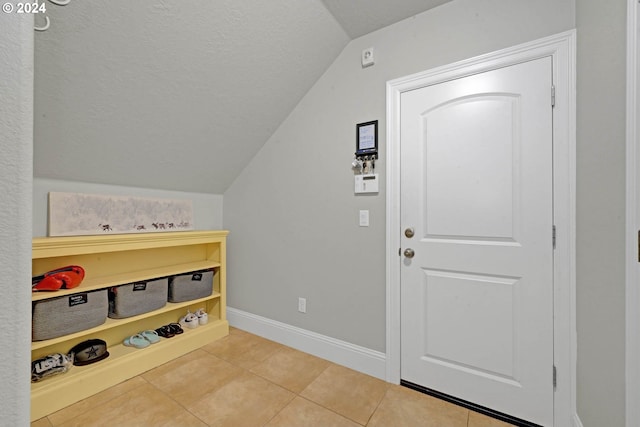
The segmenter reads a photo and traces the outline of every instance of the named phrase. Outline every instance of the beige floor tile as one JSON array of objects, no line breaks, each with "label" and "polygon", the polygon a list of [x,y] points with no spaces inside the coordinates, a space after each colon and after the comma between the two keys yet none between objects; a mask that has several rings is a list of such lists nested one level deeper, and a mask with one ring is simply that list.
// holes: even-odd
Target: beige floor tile
[{"label": "beige floor tile", "polygon": [[199,399],[203,395],[220,387],[241,374],[244,370],[212,355],[202,350],[196,350],[142,374],[143,378],[185,406]]},{"label": "beige floor tile", "polygon": [[282,345],[255,335],[247,333],[239,333],[235,331],[227,336],[205,346],[202,349],[218,357],[243,368],[250,369],[256,366],[265,360],[277,351],[285,347]]},{"label": "beige floor tile", "polygon": [[232,327],[229,336],[201,348],[32,423],[31,427],[113,426],[124,427],[251,427],[355,427],[365,425],[369,427],[508,427],[505,423],[400,386],[396,386],[305,353],[295,350]]},{"label": "beige floor tile", "polygon": [[470,410],[469,417],[468,427],[510,427],[513,425],[484,415]]},{"label": "beige floor tile", "polygon": [[153,426],[146,426],[149,427],[208,427],[208,425],[199,419],[194,415],[186,411],[183,412],[165,421],[158,424],[154,424]]},{"label": "beige floor tile", "polygon": [[367,426],[372,427],[412,427],[416,426],[427,427],[467,427],[468,410],[424,394],[399,386],[394,385],[389,387],[384,398]]},{"label": "beige floor tile", "polygon": [[293,399],[295,395],[289,391],[269,382],[258,376],[245,371],[245,372],[222,387],[205,395],[195,403],[187,406],[188,410],[211,427],[262,427]]},{"label": "beige floor tile", "polygon": [[111,427],[115,426],[126,427],[167,426],[171,420],[192,418],[185,409],[172,399],[148,383],[112,399],[104,404],[95,406],[90,410],[60,425],[60,427]]},{"label": "beige floor tile", "polygon": [[48,416],[49,419],[54,426],[57,426],[80,415],[92,410],[97,407],[103,406],[113,399],[118,397],[132,390],[134,390],[144,385],[148,384],[142,377],[135,377],[103,391],[60,410]]},{"label": "beige floor tile", "polygon": [[34,421],[30,423],[30,427],[51,427],[54,425],[48,420],[49,419],[45,417],[38,420]]},{"label": "beige floor tile", "polygon": [[304,390],[300,395],[320,405],[361,424],[366,424],[385,394],[387,383],[375,378],[332,363],[326,370]]},{"label": "beige floor tile", "polygon": [[250,370],[264,378],[298,394],[321,374],[330,364],[328,361],[294,349],[284,347]]},{"label": "beige floor tile", "polygon": [[360,425],[327,409],[305,399],[297,396],[293,401],[272,419],[265,427],[359,427]]}]

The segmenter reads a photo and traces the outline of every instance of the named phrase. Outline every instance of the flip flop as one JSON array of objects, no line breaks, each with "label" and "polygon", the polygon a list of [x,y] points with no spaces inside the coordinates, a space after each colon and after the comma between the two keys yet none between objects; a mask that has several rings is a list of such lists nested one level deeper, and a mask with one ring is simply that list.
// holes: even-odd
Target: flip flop
[{"label": "flip flop", "polygon": [[139,335],[140,335],[146,339],[151,345],[160,341],[160,337],[158,333],[154,330],[146,330],[139,333]]},{"label": "flip flop", "polygon": [[142,335],[138,334],[126,338],[122,343],[126,346],[130,346],[135,347],[141,349],[146,347],[150,345],[150,342],[145,339]]}]

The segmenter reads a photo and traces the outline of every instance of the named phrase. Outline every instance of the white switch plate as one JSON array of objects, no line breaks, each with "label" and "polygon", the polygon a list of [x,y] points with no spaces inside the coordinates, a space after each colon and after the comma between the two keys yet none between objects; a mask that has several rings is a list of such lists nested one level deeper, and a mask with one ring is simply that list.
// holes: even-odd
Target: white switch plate
[{"label": "white switch plate", "polygon": [[359,213],[359,225],[362,227],[368,227],[369,225],[369,210],[360,210]]}]

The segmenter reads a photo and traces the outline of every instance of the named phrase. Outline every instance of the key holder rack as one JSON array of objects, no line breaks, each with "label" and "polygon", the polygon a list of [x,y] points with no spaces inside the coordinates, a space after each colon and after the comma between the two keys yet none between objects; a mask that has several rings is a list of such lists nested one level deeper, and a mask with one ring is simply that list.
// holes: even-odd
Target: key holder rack
[{"label": "key holder rack", "polygon": [[378,120],[360,123],[356,125],[356,146],[355,157],[352,163],[352,167],[354,171],[355,178],[354,185],[354,194],[372,193],[378,193],[379,189],[379,185],[378,174],[375,173],[375,162],[378,158]]}]

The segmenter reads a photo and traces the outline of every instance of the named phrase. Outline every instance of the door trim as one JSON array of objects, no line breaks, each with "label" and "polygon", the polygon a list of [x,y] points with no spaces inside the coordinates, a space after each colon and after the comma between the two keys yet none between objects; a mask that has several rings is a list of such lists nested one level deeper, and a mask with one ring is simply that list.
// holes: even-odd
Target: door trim
[{"label": "door trim", "polygon": [[[553,58],[553,80],[555,88],[555,101],[553,127],[553,171],[554,177],[553,214],[557,232],[554,256],[554,363],[558,371],[557,386],[554,396],[554,426],[576,425],[576,348],[575,285],[575,218],[576,148],[575,144],[576,90],[575,29],[567,32],[397,79],[387,82],[387,175],[386,304],[386,350],[386,380],[396,384],[400,384],[400,265],[401,259],[398,255],[401,246],[400,199],[400,96],[404,92],[458,78],[548,56]],[[549,235],[551,245],[551,229]]]},{"label": "door trim", "polygon": [[638,0],[628,0],[627,15],[627,78],[626,121],[626,295],[626,329],[626,364],[625,368],[626,382],[625,394],[626,398],[626,426],[631,427],[635,426],[640,416],[640,407],[636,404],[640,398],[640,363],[638,359],[640,355],[640,306],[638,299],[640,295],[638,280],[640,266],[638,262],[638,215],[640,210],[639,201],[637,197],[638,185],[638,155],[640,151],[640,141],[638,141],[637,103],[639,76],[637,52],[638,46],[638,15],[640,11]]}]

